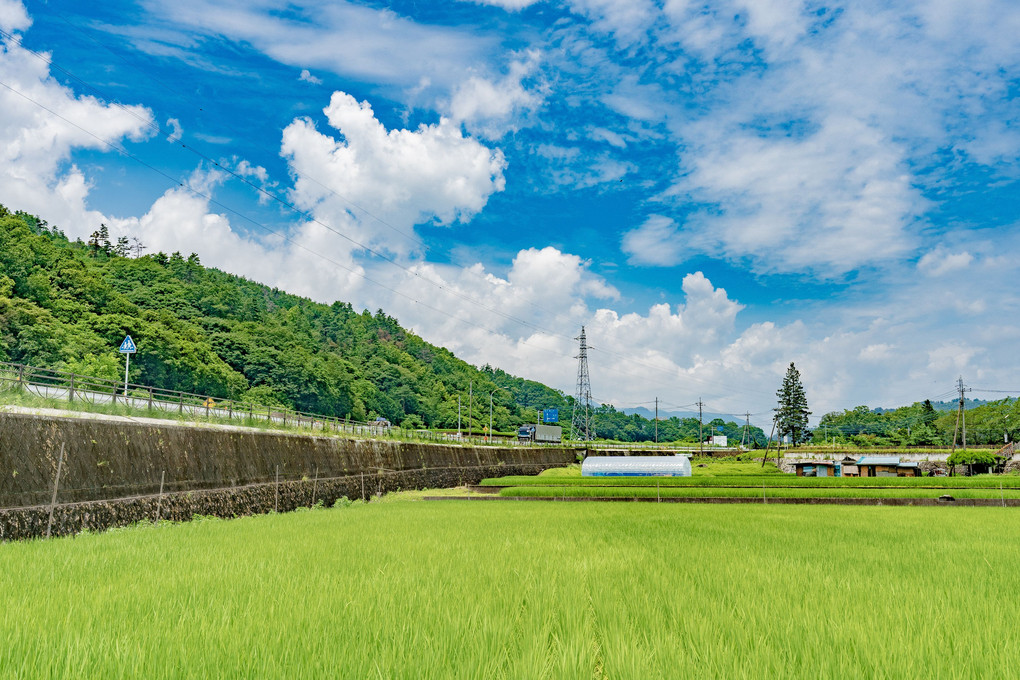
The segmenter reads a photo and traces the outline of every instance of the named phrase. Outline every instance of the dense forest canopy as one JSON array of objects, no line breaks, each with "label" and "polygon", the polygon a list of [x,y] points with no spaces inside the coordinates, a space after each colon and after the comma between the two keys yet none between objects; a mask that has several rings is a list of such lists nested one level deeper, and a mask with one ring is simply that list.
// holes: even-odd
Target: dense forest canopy
[{"label": "dense forest canopy", "polygon": [[[494,431],[506,431],[536,419],[538,408],[559,408],[561,422],[568,431],[573,399],[560,391],[489,366],[478,369],[407,331],[382,311],[356,311],[344,301],[326,305],[202,265],[197,255],[144,253],[144,243],[122,239],[112,243],[105,227],[97,229],[88,242],[72,241],[37,217],[0,207],[0,360],[53,368],[114,380],[123,377],[123,361],[116,348],[129,333],[139,348],[131,363],[130,382],[261,404],[278,404],[309,412],[365,420],[381,417],[408,427],[454,428],[458,422],[458,396],[462,428],[480,432],[488,426],[490,393]],[[595,416],[599,437],[626,441],[649,441],[655,438],[655,422],[602,405]],[[698,441],[698,420],[673,418],[659,423],[659,441]],[[740,440],[740,425],[719,421],[722,431],[703,428],[705,434],[723,433]],[[764,433],[754,427],[754,439],[764,445]]]}]

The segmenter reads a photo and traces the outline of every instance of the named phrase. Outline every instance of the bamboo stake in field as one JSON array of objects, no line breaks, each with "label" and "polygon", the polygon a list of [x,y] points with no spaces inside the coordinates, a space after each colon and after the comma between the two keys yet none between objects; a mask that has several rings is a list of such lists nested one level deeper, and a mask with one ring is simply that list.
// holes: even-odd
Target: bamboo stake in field
[{"label": "bamboo stake in field", "polygon": [[315,470],[313,484],[313,490],[312,497],[310,505],[310,508],[314,506],[317,487],[317,475],[318,469],[316,465]]},{"label": "bamboo stake in field", "polygon": [[157,504],[155,523],[158,524],[161,518],[161,505],[163,494],[165,478],[165,470],[161,472],[161,479]]},{"label": "bamboo stake in field", "polygon": [[51,534],[51,529],[53,521],[54,513],[63,461],[64,456],[65,444],[62,442],[60,450],[58,462],[58,467],[56,472],[52,497],[49,510],[49,514],[46,532],[46,539],[50,538]]},{"label": "bamboo stake in field", "polygon": [[[764,468],[768,458],[768,453],[772,438],[774,436],[776,424],[776,420],[774,416],[772,431],[767,441],[767,445],[765,453],[763,457],[762,468]],[[778,455],[777,457],[777,463],[778,461]]]}]

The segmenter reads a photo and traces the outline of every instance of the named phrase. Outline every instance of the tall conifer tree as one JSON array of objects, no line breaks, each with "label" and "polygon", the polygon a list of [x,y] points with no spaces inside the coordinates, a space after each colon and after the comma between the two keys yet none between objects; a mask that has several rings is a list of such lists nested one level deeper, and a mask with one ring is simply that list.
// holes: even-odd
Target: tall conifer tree
[{"label": "tall conifer tree", "polygon": [[808,409],[808,405],[805,392],[800,379],[800,374],[792,361],[781,386],[777,392],[777,396],[779,400],[776,415],[776,427],[780,438],[789,434],[794,445],[808,438],[808,418],[811,413]]}]

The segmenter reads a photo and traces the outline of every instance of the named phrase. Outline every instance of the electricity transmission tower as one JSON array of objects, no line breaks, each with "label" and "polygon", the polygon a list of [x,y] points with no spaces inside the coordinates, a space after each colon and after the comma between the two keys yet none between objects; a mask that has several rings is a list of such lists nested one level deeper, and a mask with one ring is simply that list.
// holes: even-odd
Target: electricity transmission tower
[{"label": "electricity transmission tower", "polygon": [[966,426],[965,403],[965,393],[971,391],[971,388],[966,388],[961,375],[957,382],[957,390],[959,393],[958,409],[953,441],[952,451],[955,452],[957,440],[957,435],[960,429],[962,419],[962,448],[966,450]]},{"label": "electricity transmission tower", "polygon": [[579,340],[580,344],[579,354],[575,358],[579,359],[575,399],[572,420],[572,439],[579,441],[591,441],[595,439],[594,416],[594,408],[592,402],[590,380],[587,356],[587,348],[585,329],[582,325],[581,335],[574,340]]}]

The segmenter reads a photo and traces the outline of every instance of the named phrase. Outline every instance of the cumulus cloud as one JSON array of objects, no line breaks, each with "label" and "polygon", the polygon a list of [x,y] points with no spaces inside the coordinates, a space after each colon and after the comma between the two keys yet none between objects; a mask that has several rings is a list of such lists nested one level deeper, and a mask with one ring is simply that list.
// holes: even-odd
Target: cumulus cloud
[{"label": "cumulus cloud", "polygon": [[310,119],[297,119],[283,131],[282,154],[298,175],[293,190],[294,201],[328,224],[354,226],[356,239],[397,252],[406,251],[409,245],[405,234],[416,225],[426,221],[442,225],[466,221],[482,210],[491,194],[504,190],[504,155],[462,135],[460,128],[445,118],[432,125],[421,125],[417,130],[388,130],[376,119],[369,102],[358,102],[347,93],[335,92],[324,111],[331,126],[343,137],[339,140],[318,131]]},{"label": "cumulus cloud", "polygon": [[518,129],[517,120],[542,104],[542,96],[536,89],[528,90],[522,82],[536,70],[539,59],[538,51],[531,51],[525,59],[511,62],[507,75],[497,81],[473,75],[455,88],[448,107],[451,118],[456,122],[462,122],[472,132],[490,139],[499,138],[509,131]]},{"label": "cumulus cloud", "polygon": [[[66,166],[75,149],[95,149],[103,151],[125,139],[141,140],[151,133],[152,115],[145,107],[131,105],[116,107],[90,96],[79,96],[52,78],[47,64],[22,48],[17,41],[5,40],[0,55],[0,80],[8,85],[0,90],[0,202],[30,212],[47,215],[49,221],[67,229],[72,235],[79,228],[86,233],[99,224],[103,216],[86,208],[89,181],[76,165]],[[12,28],[25,28],[31,24],[21,5],[7,0],[0,7],[0,19]]]},{"label": "cumulus cloud", "polygon": [[23,31],[29,28],[31,24],[31,20],[23,4],[18,0],[0,0],[0,29],[9,32]]}]

